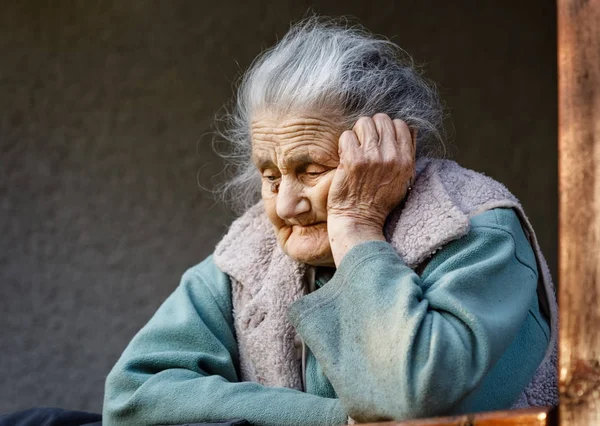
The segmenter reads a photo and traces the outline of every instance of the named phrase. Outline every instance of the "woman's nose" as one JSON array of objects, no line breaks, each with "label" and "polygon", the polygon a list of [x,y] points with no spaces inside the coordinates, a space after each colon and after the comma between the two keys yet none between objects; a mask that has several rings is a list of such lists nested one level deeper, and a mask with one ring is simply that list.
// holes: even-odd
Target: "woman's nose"
[{"label": "woman's nose", "polygon": [[276,206],[277,215],[282,219],[286,220],[294,218],[310,210],[310,203],[303,193],[303,186],[297,182],[284,178],[281,182],[277,193]]}]

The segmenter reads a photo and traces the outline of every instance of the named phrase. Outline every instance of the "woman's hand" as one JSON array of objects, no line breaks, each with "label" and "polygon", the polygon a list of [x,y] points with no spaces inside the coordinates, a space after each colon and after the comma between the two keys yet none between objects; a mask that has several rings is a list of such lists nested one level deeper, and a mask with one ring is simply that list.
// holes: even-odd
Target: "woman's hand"
[{"label": "woman's hand", "polygon": [[388,215],[404,198],[415,170],[415,138],[404,121],[397,119],[392,121],[386,114],[377,114],[371,118],[363,117],[357,121],[352,130],[345,131],[340,137],[339,142],[340,163],[335,173],[328,195],[328,231],[332,252],[337,266],[351,248],[362,242],[376,240],[386,241],[383,235],[383,225]]}]

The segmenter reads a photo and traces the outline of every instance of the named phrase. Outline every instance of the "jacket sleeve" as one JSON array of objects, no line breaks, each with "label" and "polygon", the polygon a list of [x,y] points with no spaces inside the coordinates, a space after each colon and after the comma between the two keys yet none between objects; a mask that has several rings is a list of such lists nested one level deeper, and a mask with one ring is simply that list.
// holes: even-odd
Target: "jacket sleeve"
[{"label": "jacket sleeve", "polygon": [[[472,221],[469,234],[447,245],[435,255],[421,277],[408,267],[389,244],[384,242],[367,242],[354,247],[343,259],[333,278],[320,289],[296,302],[289,310],[290,319],[318,360],[350,416],[358,421],[395,420],[450,414],[473,409],[463,402],[475,392],[485,376],[516,338],[535,299],[538,275],[533,252],[512,210],[497,210],[481,214]],[[513,358],[514,368],[527,375],[525,385],[544,356],[547,339],[538,327],[543,342],[535,355],[524,351]],[[525,384],[505,383],[496,393],[510,392],[514,402]]]},{"label": "jacket sleeve", "polygon": [[106,379],[103,419],[104,425],[145,425],[213,422],[230,419],[245,419],[256,425],[336,425],[344,422],[346,414],[337,399],[329,399],[285,388],[269,388],[252,382],[239,382],[236,370],[238,355],[232,320],[231,291],[228,277],[214,265],[211,257],[185,274],[180,285],[130,343]]}]

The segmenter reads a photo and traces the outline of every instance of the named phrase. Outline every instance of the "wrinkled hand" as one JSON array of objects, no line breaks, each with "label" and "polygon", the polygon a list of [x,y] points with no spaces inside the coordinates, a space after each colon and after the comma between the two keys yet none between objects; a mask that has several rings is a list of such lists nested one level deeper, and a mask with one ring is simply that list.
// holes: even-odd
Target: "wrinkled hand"
[{"label": "wrinkled hand", "polygon": [[377,114],[371,118],[363,117],[357,121],[352,130],[346,131],[340,136],[339,143],[340,162],[330,187],[328,198],[328,232],[336,266],[349,249],[360,242],[372,240],[383,240],[383,225],[388,215],[404,198],[415,171],[415,145],[413,136],[406,123],[401,120],[392,120],[385,114]]}]

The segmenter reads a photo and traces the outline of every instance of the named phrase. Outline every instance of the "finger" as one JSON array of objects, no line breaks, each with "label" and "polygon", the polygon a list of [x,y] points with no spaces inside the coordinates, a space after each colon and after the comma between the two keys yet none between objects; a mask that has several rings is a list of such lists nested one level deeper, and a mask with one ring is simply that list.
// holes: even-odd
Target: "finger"
[{"label": "finger", "polygon": [[357,151],[360,146],[360,142],[358,137],[356,133],[352,130],[347,130],[342,133],[339,139],[338,145],[338,149],[339,157],[340,164],[342,164],[343,160],[351,156]]},{"label": "finger", "polygon": [[387,114],[379,113],[373,116],[373,120],[379,135],[380,145],[384,153],[388,155],[395,155],[396,149],[396,133],[393,122]]},{"label": "finger", "polygon": [[377,146],[379,143],[379,135],[377,129],[373,120],[371,117],[362,117],[358,119],[353,128],[353,130],[358,137],[360,145],[368,149],[373,146]]},{"label": "finger", "polygon": [[415,157],[416,147],[411,134],[410,130],[408,126],[404,121],[396,118],[393,122],[395,130],[396,138],[397,143],[401,158],[407,161],[414,161]]}]

